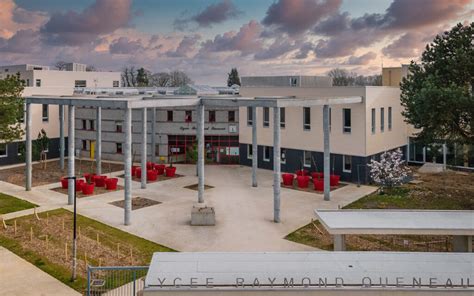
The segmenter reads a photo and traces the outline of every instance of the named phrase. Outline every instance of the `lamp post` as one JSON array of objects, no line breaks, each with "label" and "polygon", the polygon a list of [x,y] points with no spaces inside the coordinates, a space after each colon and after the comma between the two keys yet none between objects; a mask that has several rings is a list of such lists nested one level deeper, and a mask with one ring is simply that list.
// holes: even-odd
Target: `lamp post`
[{"label": "lamp post", "polygon": [[65,178],[74,180],[74,198],[73,209],[74,207],[73,214],[73,250],[72,275],[71,281],[75,281],[76,280],[77,258],[77,230],[76,232],[77,227],[77,223],[76,204],[77,197],[76,194],[76,176],[73,176]]}]

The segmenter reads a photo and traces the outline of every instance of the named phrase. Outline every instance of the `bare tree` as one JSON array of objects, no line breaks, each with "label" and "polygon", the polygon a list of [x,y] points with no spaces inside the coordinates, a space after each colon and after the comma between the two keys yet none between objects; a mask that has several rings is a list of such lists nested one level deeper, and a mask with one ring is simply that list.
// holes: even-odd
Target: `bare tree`
[{"label": "bare tree", "polygon": [[89,72],[96,72],[99,70],[93,65],[89,65],[86,67],[86,71]]},{"label": "bare tree", "polygon": [[54,65],[55,69],[56,69],[60,71],[65,71],[66,69],[66,67],[67,63],[63,61],[57,61]]},{"label": "bare tree", "polygon": [[193,83],[193,82],[186,73],[185,73],[181,71],[173,71],[169,74],[170,76],[170,81],[169,86],[172,87],[179,87],[184,85]]},{"label": "bare tree", "polygon": [[375,75],[369,76],[359,75],[356,73],[348,71],[344,69],[336,68],[329,71],[327,75],[333,79],[333,86],[378,86],[382,85],[381,75]]},{"label": "bare tree", "polygon": [[170,73],[163,72],[159,72],[161,73],[156,73],[151,75],[150,80],[149,82],[151,86],[160,87],[166,87],[169,85],[171,78],[169,74]]},{"label": "bare tree", "polygon": [[137,85],[137,72],[134,66],[130,66],[132,67],[125,67],[123,68],[121,77],[122,79],[122,85],[125,87],[136,87]]}]

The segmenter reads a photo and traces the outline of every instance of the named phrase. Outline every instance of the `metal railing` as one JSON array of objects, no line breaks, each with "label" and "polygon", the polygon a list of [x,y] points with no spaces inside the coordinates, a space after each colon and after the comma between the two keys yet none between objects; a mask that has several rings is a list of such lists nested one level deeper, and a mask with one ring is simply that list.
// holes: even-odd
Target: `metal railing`
[{"label": "metal railing", "polygon": [[96,267],[88,266],[87,271],[87,289],[86,296],[105,295],[113,296],[118,295],[133,295],[131,296],[141,295],[144,287],[145,276],[148,270],[148,266],[120,266]]}]

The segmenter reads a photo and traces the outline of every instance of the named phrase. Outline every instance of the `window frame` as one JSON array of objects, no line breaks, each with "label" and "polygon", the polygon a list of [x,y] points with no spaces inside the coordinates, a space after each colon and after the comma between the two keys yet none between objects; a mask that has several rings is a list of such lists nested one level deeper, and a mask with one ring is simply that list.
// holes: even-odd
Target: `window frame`
[{"label": "window frame", "polygon": [[281,164],[286,164],[286,162],[287,156],[286,158],[287,153],[287,149],[285,148],[280,148],[280,160]]},{"label": "window frame", "polygon": [[82,140],[81,147],[82,145],[82,150],[88,151],[87,150],[87,140]]},{"label": "window frame", "polygon": [[42,83],[41,79],[36,79],[35,82],[35,86],[37,87],[41,87]]},{"label": "window frame", "polygon": [[122,143],[116,143],[116,154],[123,154],[123,147]]},{"label": "window frame", "polygon": [[114,80],[113,83],[113,87],[117,87],[116,88],[120,87],[120,81],[116,80]]},{"label": "window frame", "polygon": [[[271,147],[269,146],[263,146],[263,161],[268,162],[270,162],[271,156]],[[267,148],[268,150],[268,159],[265,154],[266,154]]]},{"label": "window frame", "polygon": [[[350,155],[343,155],[342,166],[342,171],[345,173],[352,173],[352,156]],[[350,161],[349,164],[350,162],[350,168],[348,171],[346,168],[346,157],[349,157]]]},{"label": "window frame", "polygon": [[85,119],[80,120],[82,121],[82,130],[87,130],[87,120]]},{"label": "window frame", "polygon": [[[115,121],[115,132],[119,133],[123,133],[123,122],[121,121]],[[119,127],[121,128],[118,128]]]},{"label": "window frame", "polygon": [[[303,167],[310,168],[311,166],[312,156],[311,151],[307,150],[303,150]],[[306,163],[306,154],[309,153],[309,163],[310,164]]]},{"label": "window frame", "polygon": [[89,121],[89,129],[90,131],[94,131],[95,129],[95,120],[91,119]]},{"label": "window frame", "polygon": [[173,110],[167,110],[167,122],[173,122],[174,118],[174,115]]},{"label": "window frame", "polygon": [[[230,122],[234,123],[235,121],[235,111],[233,110],[229,110],[228,113],[228,122]],[[231,115],[232,113],[232,117]]]},{"label": "window frame", "polygon": [[[311,129],[311,108],[309,107],[303,107],[303,130],[306,131],[310,131]],[[308,117],[307,119],[307,115],[306,111],[310,111],[308,113]],[[307,124],[307,120],[309,117],[309,121]]]},{"label": "window frame", "polygon": [[[352,115],[351,108],[343,108],[342,111],[343,129],[343,133],[346,134],[351,134],[352,130]],[[348,111],[349,117],[349,125],[346,125],[346,111]]]},{"label": "window frame", "polygon": [[216,111],[214,110],[209,110],[208,113],[208,122],[211,123],[215,123],[216,121]]},{"label": "window frame", "polygon": [[76,88],[80,88],[83,87],[81,88],[87,87],[87,80],[76,80],[74,81],[74,85]]},{"label": "window frame", "polygon": [[253,159],[253,149],[252,144],[247,144],[247,159]]},{"label": "window frame", "polygon": [[371,133],[374,134],[376,133],[376,108],[372,108],[371,111]]},{"label": "window frame", "polygon": [[284,129],[286,126],[286,111],[284,107],[281,107],[280,110],[280,128]]},{"label": "window frame", "polygon": [[[49,120],[49,105],[47,104],[42,104],[42,122],[48,122]],[[46,107],[46,117],[45,114],[45,105]]]},{"label": "window frame", "polygon": [[252,126],[253,124],[253,112],[252,107],[247,107],[247,126]]},{"label": "window frame", "polygon": [[270,125],[270,108],[268,107],[263,107],[263,117],[262,115],[263,122],[263,126],[264,128],[268,128]]},{"label": "window frame", "polygon": [[393,121],[392,108],[391,106],[389,107],[388,108],[388,131],[391,131],[392,129],[393,122],[391,121]]},{"label": "window frame", "polygon": [[5,147],[4,149],[5,153],[4,154],[0,154],[0,158],[7,158],[8,156],[8,144],[4,143],[0,143],[0,147],[4,146]]},{"label": "window frame", "polygon": [[380,109],[380,131],[383,133],[385,130],[385,109],[386,108],[382,107]]}]

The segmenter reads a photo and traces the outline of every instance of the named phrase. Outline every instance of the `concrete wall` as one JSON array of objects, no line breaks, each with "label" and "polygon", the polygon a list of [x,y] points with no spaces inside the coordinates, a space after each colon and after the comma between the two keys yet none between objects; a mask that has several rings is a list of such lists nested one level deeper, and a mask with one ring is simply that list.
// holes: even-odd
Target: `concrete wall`
[{"label": "concrete wall", "polygon": [[296,82],[296,85],[293,87],[328,87],[332,86],[332,78],[325,76],[300,76],[297,75],[293,76],[260,76],[242,77],[242,87],[292,87],[292,82]]}]

